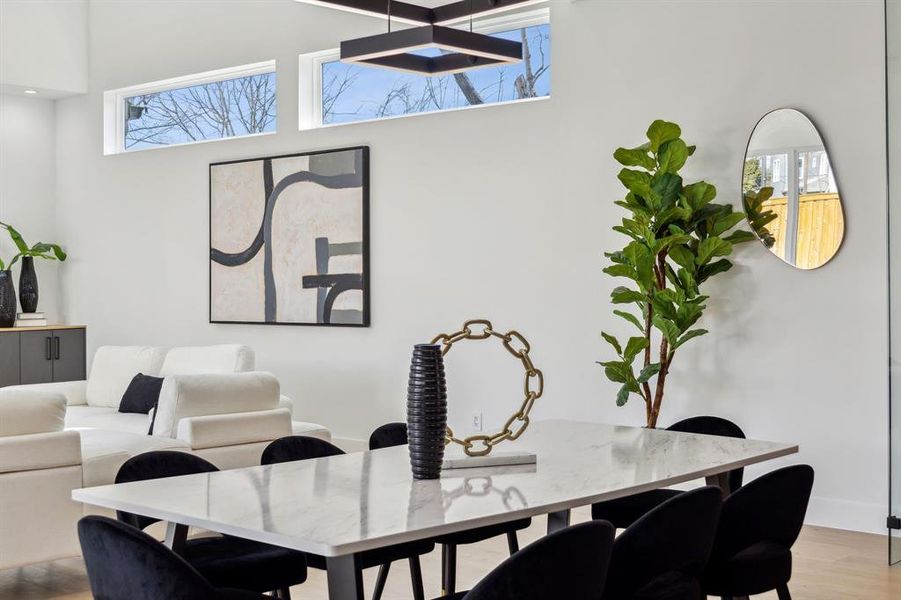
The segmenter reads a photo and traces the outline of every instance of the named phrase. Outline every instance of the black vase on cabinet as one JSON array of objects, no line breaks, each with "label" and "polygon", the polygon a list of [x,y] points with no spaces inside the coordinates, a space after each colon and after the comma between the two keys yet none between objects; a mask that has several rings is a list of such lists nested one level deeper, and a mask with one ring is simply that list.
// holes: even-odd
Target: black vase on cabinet
[{"label": "black vase on cabinet", "polygon": [[0,327],[13,327],[15,323],[17,306],[15,289],[11,270],[0,270]]},{"label": "black vase on cabinet", "polygon": [[22,265],[19,280],[19,299],[23,313],[31,313],[36,312],[38,304],[38,283],[33,261],[33,257],[26,256],[22,258]]},{"label": "black vase on cabinet", "polygon": [[445,370],[440,346],[432,344],[421,344],[414,347],[411,363],[408,388],[407,407],[408,440],[413,479],[439,479],[444,454],[447,419],[447,396]]}]

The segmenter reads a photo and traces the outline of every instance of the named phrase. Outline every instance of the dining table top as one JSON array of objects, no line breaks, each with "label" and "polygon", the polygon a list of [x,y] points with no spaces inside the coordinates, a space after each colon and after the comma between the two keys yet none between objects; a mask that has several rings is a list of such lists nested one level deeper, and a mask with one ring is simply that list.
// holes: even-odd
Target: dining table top
[{"label": "dining table top", "polygon": [[521,450],[536,453],[535,464],[452,469],[443,471],[439,480],[413,480],[406,445],[324,458],[73,490],[72,499],[86,504],[116,509],[329,557],[348,555],[370,549],[554,512],[722,474],[741,467],[796,453],[798,445],[623,426],[562,420],[536,421],[518,441],[502,445],[500,450]]}]

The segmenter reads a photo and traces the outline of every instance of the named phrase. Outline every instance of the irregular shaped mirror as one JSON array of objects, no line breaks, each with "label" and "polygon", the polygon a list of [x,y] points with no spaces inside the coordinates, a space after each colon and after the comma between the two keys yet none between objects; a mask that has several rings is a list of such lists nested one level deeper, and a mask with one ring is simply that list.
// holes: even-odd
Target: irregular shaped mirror
[{"label": "irregular shaped mirror", "polygon": [[801,269],[815,269],[827,263],[838,251],[844,232],[844,222],[840,196],[826,148],[816,126],[802,113],[793,109],[778,109],[767,114],[759,121],[751,135],[745,157],[742,185],[745,211],[751,228],[766,247],[785,262]]}]

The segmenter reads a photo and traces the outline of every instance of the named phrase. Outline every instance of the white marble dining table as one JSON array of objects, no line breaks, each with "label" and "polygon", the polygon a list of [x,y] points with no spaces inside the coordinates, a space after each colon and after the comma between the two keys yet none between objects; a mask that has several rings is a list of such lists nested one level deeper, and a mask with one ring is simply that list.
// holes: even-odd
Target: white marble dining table
[{"label": "white marble dining table", "polygon": [[436,480],[413,480],[406,446],[318,459],[74,490],[71,497],[82,503],[154,517],[169,522],[167,542],[177,548],[187,525],[326,556],[330,600],[362,600],[363,592],[358,553],[370,549],[538,515],[548,515],[549,532],[569,525],[569,509],[698,479],[720,485],[728,494],[726,473],[734,469],[796,453],[799,447],[790,443],[750,440],[572,421],[535,421],[522,438],[508,447],[536,453],[536,464],[447,470]]}]

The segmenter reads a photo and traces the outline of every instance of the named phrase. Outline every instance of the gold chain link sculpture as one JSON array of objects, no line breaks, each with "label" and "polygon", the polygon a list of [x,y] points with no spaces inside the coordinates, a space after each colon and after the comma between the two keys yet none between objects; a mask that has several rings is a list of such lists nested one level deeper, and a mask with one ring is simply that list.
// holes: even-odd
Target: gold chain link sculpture
[{"label": "gold chain link sculpture", "polygon": [[453,430],[448,425],[446,433],[446,444],[455,443],[462,446],[466,455],[473,457],[487,456],[497,444],[505,440],[516,440],[524,433],[530,423],[529,414],[536,400],[542,396],[544,387],[544,380],[542,371],[534,366],[529,354],[531,349],[529,342],[516,329],[503,334],[495,331],[490,321],[483,319],[474,319],[465,322],[460,330],[451,334],[442,333],[436,336],[430,343],[443,345],[442,356],[447,355],[455,343],[462,340],[485,340],[493,337],[501,340],[504,348],[513,356],[520,360],[525,370],[525,377],[523,389],[525,398],[518,412],[514,413],[506,422],[502,430],[494,434],[479,434],[460,439],[454,436]]}]

